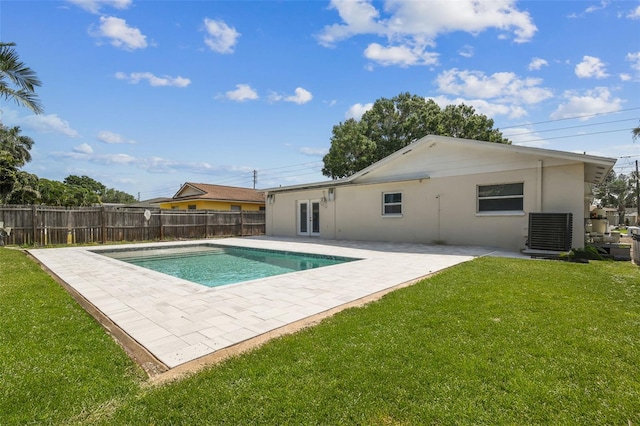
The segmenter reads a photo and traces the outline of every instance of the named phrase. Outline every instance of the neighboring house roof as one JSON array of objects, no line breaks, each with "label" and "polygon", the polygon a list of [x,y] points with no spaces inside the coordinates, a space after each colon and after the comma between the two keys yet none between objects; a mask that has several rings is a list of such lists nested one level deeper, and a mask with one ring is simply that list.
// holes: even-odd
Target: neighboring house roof
[{"label": "neighboring house roof", "polygon": [[264,193],[251,188],[247,188],[209,184],[186,182],[171,199],[166,200],[166,202],[201,200],[224,201],[235,202],[254,203],[263,204],[265,201]]},{"label": "neighboring house roof", "polygon": [[[346,178],[314,183],[264,189],[268,192],[277,192],[355,184],[366,184],[431,178],[437,177],[467,175],[479,173],[521,169],[525,163],[529,164],[533,159],[555,164],[584,163],[584,181],[590,183],[601,183],[615,164],[617,159],[560,151],[442,136],[428,135]],[[522,161],[512,161],[515,154]],[[399,161],[402,166],[394,169]],[[413,157],[412,161],[407,161],[409,157]],[[481,158],[476,153],[483,153]],[[501,161],[501,157],[509,160]],[[410,167],[405,167],[410,163]]]},{"label": "neighboring house roof", "polygon": [[154,198],[133,203],[127,205],[127,207],[151,208],[158,208],[161,202],[162,203],[171,201],[171,198],[163,197],[156,197],[158,198]]}]

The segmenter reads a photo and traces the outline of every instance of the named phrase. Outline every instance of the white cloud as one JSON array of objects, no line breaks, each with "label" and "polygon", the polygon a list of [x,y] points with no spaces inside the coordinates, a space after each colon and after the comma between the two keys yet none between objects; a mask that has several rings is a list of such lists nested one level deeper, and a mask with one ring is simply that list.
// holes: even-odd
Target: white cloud
[{"label": "white cloud", "polygon": [[90,145],[83,143],[73,148],[72,151],[64,152],[52,152],[51,155],[57,158],[66,158],[78,161],[85,161],[89,163],[110,166],[117,166],[134,167],[153,174],[162,173],[166,174],[179,173],[192,173],[212,175],[227,175],[237,173],[245,173],[253,171],[253,167],[222,165],[215,165],[205,162],[195,162],[172,160],[159,157],[137,158],[127,154],[95,154]]},{"label": "white cloud", "polygon": [[226,92],[225,97],[230,100],[242,102],[248,100],[253,100],[258,99],[258,95],[256,91],[247,84],[236,84],[236,90]]},{"label": "white cloud", "polygon": [[401,46],[393,46],[385,47],[377,43],[372,43],[365,49],[364,54],[365,57],[384,66],[397,65],[404,67],[416,65],[428,65],[437,64],[438,60],[438,54],[433,52],[427,52],[423,47],[411,48],[405,45]]},{"label": "white cloud", "polygon": [[548,66],[548,62],[544,59],[538,58],[533,58],[531,62],[529,63],[528,68],[530,70],[539,70],[544,66]]},{"label": "white cloud", "polygon": [[270,90],[269,93],[268,98],[269,102],[275,103],[283,99],[283,95],[277,93],[277,92]]},{"label": "white cloud", "polygon": [[96,139],[101,142],[109,144],[121,144],[125,143],[130,144],[134,144],[137,142],[133,140],[127,140],[120,135],[109,131],[100,131],[97,136]]},{"label": "white cloud", "polygon": [[132,84],[136,84],[145,79],[151,86],[158,87],[178,87],[183,88],[188,86],[191,84],[191,80],[180,76],[176,77],[165,76],[159,77],[149,72],[136,72],[129,74],[118,72],[114,75],[117,79],[129,81]]},{"label": "white cloud", "polygon": [[[605,9],[609,4],[610,2],[605,0],[601,0],[600,5],[592,5],[587,7],[583,12],[577,13],[575,12],[568,15],[569,18],[573,18],[573,19],[586,17],[584,16],[587,14],[596,12],[599,10]],[[576,4],[580,4],[577,1]]]},{"label": "white cloud", "polygon": [[324,30],[319,34],[318,39],[320,44],[328,47],[333,45],[338,41],[360,34],[381,34],[386,32],[384,23],[377,21],[379,14],[378,10],[366,0],[358,0],[354,1],[342,0],[332,0],[330,4],[330,9],[336,9],[344,24],[334,24],[329,26],[325,26]]},{"label": "white cloud", "polygon": [[369,103],[365,104],[356,103],[349,108],[345,114],[346,119],[352,118],[356,120],[360,120],[363,114],[369,110],[373,108],[373,103]]},{"label": "white cloud", "polygon": [[501,32],[499,38],[506,38],[510,33],[516,43],[528,42],[537,30],[528,12],[524,12],[515,8],[515,0],[491,0],[487,1],[469,0],[450,1],[446,0],[417,1],[385,0],[379,11],[371,0],[331,0],[330,8],[338,12],[342,23],[325,26],[317,38],[321,45],[330,47],[343,40],[359,35],[376,35],[387,39],[389,45],[385,47],[377,43],[370,44],[365,53],[369,59],[377,60],[386,65],[421,65],[435,62],[436,54],[432,52],[427,52],[425,48],[435,46],[435,39],[440,35],[460,31],[470,33],[474,35],[489,29],[496,29]]},{"label": "white cloud", "polygon": [[89,34],[96,37],[104,37],[110,39],[111,45],[122,49],[131,51],[137,49],[142,49],[147,47],[146,35],[145,37],[138,28],[128,26],[125,20],[119,18],[106,16],[100,16],[100,23],[97,32],[90,28]]},{"label": "white cloud", "polygon": [[473,47],[469,45],[466,45],[459,49],[458,54],[466,58],[470,58],[474,56],[474,49]]},{"label": "white cloud", "polygon": [[640,19],[640,6],[637,6],[636,8],[631,11],[627,14],[627,18],[632,19]]},{"label": "white cloud", "polygon": [[52,152],[53,157],[70,158],[77,160],[85,160],[95,164],[110,165],[116,164],[121,165],[132,165],[138,162],[136,158],[126,154],[94,154],[92,148],[90,151],[85,149],[83,149],[82,145],[74,148],[73,152]]},{"label": "white cloud", "polygon": [[635,72],[636,70],[636,76],[640,78],[640,51],[633,53],[628,53],[625,58],[625,60],[631,62],[631,67]]},{"label": "white cloud", "polygon": [[227,25],[224,21],[205,18],[204,21],[205,30],[207,34],[205,37],[205,44],[213,51],[224,54],[233,53],[236,43],[241,34],[234,28]]},{"label": "white cloud", "polygon": [[288,102],[292,102],[298,104],[304,104],[309,102],[313,99],[312,93],[303,88],[299,87],[295,89],[294,95],[285,97],[284,100]]},{"label": "white cloud", "polygon": [[532,78],[520,78],[512,72],[500,72],[487,76],[479,71],[458,70],[454,68],[440,73],[436,79],[439,92],[472,98],[489,99],[496,99],[503,102],[534,104],[549,98],[554,94],[550,89],[539,87],[543,80]]},{"label": "white cloud", "polygon": [[67,0],[68,2],[73,4],[89,12],[97,14],[103,6],[109,6],[118,9],[123,10],[128,8],[133,2],[133,0]]},{"label": "white cloud", "polygon": [[507,104],[493,103],[480,99],[448,98],[444,96],[438,96],[434,97],[431,97],[442,109],[449,105],[455,105],[464,104],[474,107],[477,113],[486,115],[487,117],[492,118],[499,115],[505,115],[513,119],[521,118],[527,115],[527,111],[523,108],[517,105],[511,104]]},{"label": "white cloud", "polygon": [[608,1],[602,0],[600,3],[600,5],[593,5],[586,8],[588,9],[585,9],[585,13],[592,13],[603,9],[607,7],[609,3]]},{"label": "white cloud", "polygon": [[621,73],[620,75],[619,73],[619,77],[621,81],[628,81],[632,80],[632,76],[629,74],[625,73]]},{"label": "white cloud", "polygon": [[303,154],[303,155],[315,157],[322,157],[327,154],[328,150],[326,149],[311,148],[307,147],[303,147],[299,149],[299,152]]},{"label": "white cloud", "polygon": [[93,149],[90,145],[86,143],[83,143],[73,148],[73,151],[78,153],[85,154],[91,154],[93,153]]},{"label": "white cloud", "polygon": [[580,78],[603,78],[608,77],[608,74],[606,73],[605,66],[599,58],[585,55],[582,62],[576,65],[575,70],[575,74]]},{"label": "white cloud", "polygon": [[601,113],[606,113],[616,111],[622,108],[623,101],[619,98],[612,98],[610,91],[604,87],[598,87],[594,89],[585,91],[583,94],[573,91],[566,91],[563,96],[567,101],[559,106],[550,116],[551,119],[573,118],[580,117],[580,120],[585,121],[591,118],[585,116]]},{"label": "white cloud", "polygon": [[74,138],[79,136],[79,134],[76,130],[71,128],[68,122],[59,118],[55,113],[50,115],[35,115],[26,117],[21,121],[25,127],[41,133],[59,133]]},{"label": "white cloud", "polygon": [[312,93],[303,88],[299,87],[295,89],[294,95],[287,96],[278,93],[274,91],[269,91],[268,98],[269,102],[277,102],[281,101],[292,102],[298,104],[304,104],[309,102],[313,99]]},{"label": "white cloud", "polygon": [[106,154],[102,155],[99,155],[92,158],[92,161],[97,163],[104,164],[132,164],[137,162],[136,158],[127,154]]},{"label": "white cloud", "polygon": [[246,167],[222,165],[215,165],[205,162],[190,162],[171,160],[159,157],[150,157],[150,158],[139,160],[138,163],[140,167],[150,173],[171,173],[182,172],[202,174],[213,175],[220,174],[243,173],[254,171],[252,167]]},{"label": "white cloud", "polygon": [[522,127],[520,128],[509,128],[507,132],[503,132],[504,136],[511,140],[513,145],[523,145],[529,147],[535,147],[542,148],[551,144],[541,136],[530,129],[531,128]]}]

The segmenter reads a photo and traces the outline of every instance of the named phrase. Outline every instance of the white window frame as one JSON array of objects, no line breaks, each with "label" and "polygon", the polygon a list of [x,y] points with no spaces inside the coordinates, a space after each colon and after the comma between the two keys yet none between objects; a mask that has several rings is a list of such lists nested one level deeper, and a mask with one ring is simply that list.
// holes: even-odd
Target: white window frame
[{"label": "white window frame", "polygon": [[[388,191],[382,193],[382,207],[381,212],[383,217],[403,217],[403,191]],[[399,193],[400,197],[400,202],[386,202],[386,195],[394,195]],[[399,206],[400,208],[400,212],[394,212],[386,213],[386,207],[390,207]]]},{"label": "white window frame", "polygon": [[[481,216],[500,215],[524,215],[524,182],[507,182],[503,183],[478,185],[476,187],[476,214]],[[514,210],[481,210],[480,205],[482,200],[505,200],[508,199],[520,199],[522,203],[522,208]],[[517,184],[522,185],[522,194],[505,195],[501,195],[481,197],[480,192],[481,188],[495,186],[514,185]]]}]

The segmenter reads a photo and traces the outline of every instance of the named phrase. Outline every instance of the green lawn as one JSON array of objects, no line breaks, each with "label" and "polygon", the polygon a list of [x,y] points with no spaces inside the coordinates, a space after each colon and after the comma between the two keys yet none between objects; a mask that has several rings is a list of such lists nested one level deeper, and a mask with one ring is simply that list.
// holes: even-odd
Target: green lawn
[{"label": "green lawn", "polygon": [[425,424],[515,424],[640,425],[640,268],[628,262],[592,262],[587,264],[547,261],[483,258],[455,267],[415,285],[390,294],[366,307],[346,310],[315,327],[275,340],[252,352],[227,361],[178,382],[154,386],[87,314],[50,278],[21,252],[0,248],[0,424],[125,424],[129,425],[200,424],[323,424],[402,425]]}]

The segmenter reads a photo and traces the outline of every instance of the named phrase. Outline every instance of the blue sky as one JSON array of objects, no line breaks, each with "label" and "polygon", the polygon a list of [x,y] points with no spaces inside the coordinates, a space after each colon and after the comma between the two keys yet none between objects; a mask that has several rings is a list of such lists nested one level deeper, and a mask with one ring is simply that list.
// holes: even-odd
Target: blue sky
[{"label": "blue sky", "polygon": [[323,155],[329,150],[332,127],[352,117],[358,118],[380,97],[390,98],[404,92],[435,99],[442,106],[464,102],[489,117],[515,144],[619,158],[616,171],[630,174],[640,156],[640,141],[633,142],[630,129],[640,124],[640,1],[512,1],[508,0],[348,1],[162,1],[128,0],[0,1],[0,41],[15,42],[21,59],[37,73],[43,84],[38,92],[46,113],[34,117],[27,108],[3,101],[0,118],[5,125],[18,125],[34,140],[33,159],[24,169],[46,179],[62,180],[69,175],[87,175],[107,185],[144,199],[173,195],[184,181],[251,187],[263,188],[326,180],[321,173]]}]

